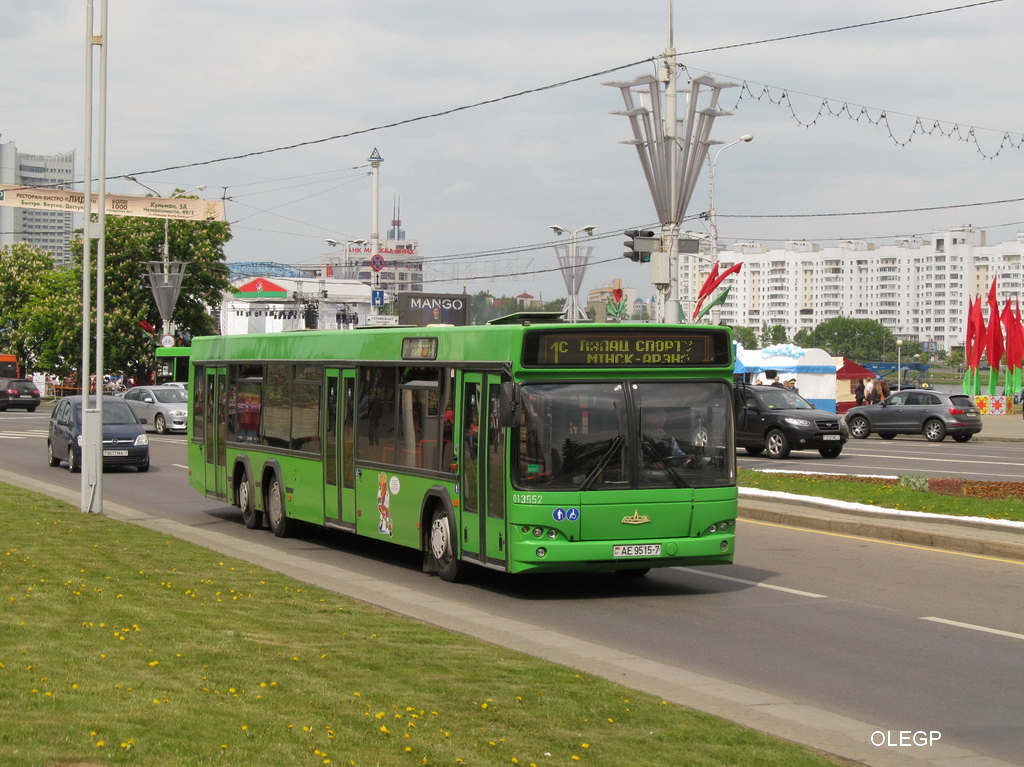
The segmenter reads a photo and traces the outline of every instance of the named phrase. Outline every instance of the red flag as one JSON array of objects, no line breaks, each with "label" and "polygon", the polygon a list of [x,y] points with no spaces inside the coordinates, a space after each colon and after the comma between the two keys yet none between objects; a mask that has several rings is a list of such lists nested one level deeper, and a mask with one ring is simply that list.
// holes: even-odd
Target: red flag
[{"label": "red flag", "polygon": [[972,367],[972,362],[976,340],[976,333],[974,311],[975,300],[970,298],[966,325],[965,344],[965,362],[968,367]]},{"label": "red flag", "polygon": [[138,325],[147,333],[154,336],[156,335],[156,328],[152,324],[145,320],[139,320]]},{"label": "red flag", "polygon": [[743,262],[739,262],[730,267],[725,271],[719,274],[718,271],[718,262],[712,267],[712,271],[701,290],[693,315],[695,319],[703,302],[703,301],[711,295],[727,277],[741,269]]},{"label": "red flag", "polygon": [[698,294],[697,299],[699,302],[708,297],[713,289],[712,284],[718,275],[719,267],[719,262],[716,261],[713,265]]},{"label": "red flag", "polygon": [[970,324],[973,329],[972,334],[971,355],[968,360],[968,366],[976,371],[980,364],[980,359],[985,347],[984,338],[985,326],[981,306],[981,300],[980,296],[974,300],[970,318]]},{"label": "red flag", "polygon": [[1009,297],[1007,299],[1000,318],[1005,331],[1006,345],[1006,366],[1011,371],[1020,368],[1024,359],[1024,335],[1020,322],[1014,314]]},{"label": "red flag", "polygon": [[998,371],[1004,352],[1004,344],[999,317],[999,310],[996,295],[996,278],[993,278],[988,300],[989,306],[989,314],[987,330],[987,351],[989,364],[994,371]]}]

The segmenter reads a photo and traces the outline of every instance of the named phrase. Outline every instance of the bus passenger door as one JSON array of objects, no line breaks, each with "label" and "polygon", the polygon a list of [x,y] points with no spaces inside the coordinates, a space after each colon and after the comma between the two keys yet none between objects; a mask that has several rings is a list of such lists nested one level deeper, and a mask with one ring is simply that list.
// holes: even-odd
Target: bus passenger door
[{"label": "bus passenger door", "polygon": [[461,466],[463,488],[461,506],[461,548],[470,558],[505,567],[507,558],[507,535],[505,527],[505,497],[504,488],[506,484],[504,430],[494,425],[497,409],[499,378],[493,374],[467,373],[463,378],[461,405],[462,409]]},{"label": "bus passenger door", "polygon": [[204,460],[207,494],[212,494],[219,498],[227,498],[226,457],[227,386],[226,379],[226,367],[205,368],[204,441]]},{"label": "bus passenger door", "polygon": [[324,515],[326,523],[332,523],[355,530],[354,463],[354,370],[333,370],[327,369],[326,389],[327,397],[324,410],[325,451],[323,458],[324,484]]}]

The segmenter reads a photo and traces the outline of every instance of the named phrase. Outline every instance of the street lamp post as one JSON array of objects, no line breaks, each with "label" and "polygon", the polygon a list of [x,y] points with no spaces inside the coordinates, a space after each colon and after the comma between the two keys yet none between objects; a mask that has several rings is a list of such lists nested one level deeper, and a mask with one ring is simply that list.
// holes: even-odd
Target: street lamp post
[{"label": "street lamp post", "polygon": [[898,390],[902,389],[901,357],[902,348],[904,341],[901,339],[897,339],[896,341],[898,361],[897,362],[897,382]]},{"label": "street lamp post", "polygon": [[716,204],[715,201],[715,171],[718,159],[721,153],[727,149],[737,144],[749,142],[753,140],[753,134],[747,134],[742,136],[738,139],[720,148],[709,161],[710,208],[709,213],[709,219],[711,230],[711,257],[712,263],[717,262],[717,240],[718,236]]},{"label": "street lamp post", "polygon": [[[165,288],[169,288],[171,277],[169,250],[169,219],[164,217],[164,238],[162,250],[163,284]],[[124,178],[133,182],[146,189],[158,198],[163,197],[156,190],[141,182],[133,176],[125,175]],[[162,318],[163,322],[162,329],[162,337],[170,336],[171,310]],[[171,198],[182,196],[195,191],[201,191],[206,188],[206,184],[201,184],[179,193],[175,192],[170,195]],[[174,290],[174,299],[177,299],[177,290]]]},{"label": "street lamp post", "polygon": [[551,225],[550,228],[558,235],[569,234],[569,242],[566,255],[561,254],[562,247],[556,248],[556,254],[563,271],[563,278],[565,282],[568,294],[563,315],[568,322],[586,321],[588,318],[585,311],[580,304],[578,296],[583,275],[587,265],[592,247],[588,247],[586,259],[580,259],[576,236],[583,231],[592,236],[596,226],[587,226],[571,231],[557,225]]}]

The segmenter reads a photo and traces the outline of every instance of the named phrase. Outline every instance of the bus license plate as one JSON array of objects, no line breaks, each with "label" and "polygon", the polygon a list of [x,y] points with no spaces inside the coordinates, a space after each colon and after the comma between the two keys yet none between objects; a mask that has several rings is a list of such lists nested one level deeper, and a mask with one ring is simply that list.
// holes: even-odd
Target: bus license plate
[{"label": "bus license plate", "polygon": [[617,558],[632,557],[648,557],[661,556],[661,544],[634,544],[630,545],[613,545],[613,557]]},{"label": "bus license plate", "polygon": [[128,450],[122,450],[108,449],[103,451],[103,457],[128,457]]},{"label": "bus license plate", "polygon": [[822,436],[823,441],[836,441],[840,440],[840,435],[836,434],[827,434]]}]

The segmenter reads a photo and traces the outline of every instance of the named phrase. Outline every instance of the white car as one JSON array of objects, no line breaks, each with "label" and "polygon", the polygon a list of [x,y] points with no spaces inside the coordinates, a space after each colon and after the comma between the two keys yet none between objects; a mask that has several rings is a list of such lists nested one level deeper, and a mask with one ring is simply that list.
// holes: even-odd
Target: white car
[{"label": "white car", "polygon": [[165,434],[169,432],[183,432],[187,431],[188,409],[188,395],[186,390],[179,386],[162,385],[158,386],[140,386],[130,389],[121,395],[131,408],[137,417],[146,419],[147,425],[151,424],[158,434]]}]

